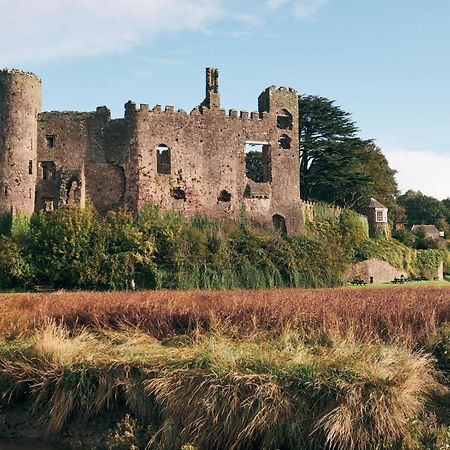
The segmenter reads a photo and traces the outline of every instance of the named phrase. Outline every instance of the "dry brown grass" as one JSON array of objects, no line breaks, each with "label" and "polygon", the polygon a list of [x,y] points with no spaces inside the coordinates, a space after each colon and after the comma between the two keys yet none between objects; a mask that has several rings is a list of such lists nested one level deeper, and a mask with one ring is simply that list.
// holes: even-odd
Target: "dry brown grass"
[{"label": "dry brown grass", "polygon": [[17,294],[0,296],[0,335],[16,334],[39,326],[51,319],[64,323],[69,329],[78,326],[116,328],[123,324],[136,326],[161,340],[179,334],[191,334],[220,327],[222,332],[248,335],[254,332],[269,331],[279,331],[287,328],[301,330],[305,332],[323,332],[336,336],[347,336],[351,330],[356,338],[374,338],[392,342],[397,341],[419,343],[433,335],[440,326],[450,323],[450,289],[446,287],[412,287],[361,289],[326,289],[314,290],[292,289],[257,291],[150,291],[132,293],[126,292],[60,292],[48,294]]}]

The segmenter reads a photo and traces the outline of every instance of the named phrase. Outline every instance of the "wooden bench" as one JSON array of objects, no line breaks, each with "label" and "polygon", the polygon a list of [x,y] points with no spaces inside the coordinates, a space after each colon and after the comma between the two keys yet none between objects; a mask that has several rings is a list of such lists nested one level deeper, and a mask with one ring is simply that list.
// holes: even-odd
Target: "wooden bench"
[{"label": "wooden bench", "polygon": [[354,285],[366,285],[367,283],[363,280],[359,278],[357,279],[355,279],[351,281],[351,284]]},{"label": "wooden bench", "polygon": [[391,283],[396,284],[402,284],[407,280],[404,278],[399,278],[395,277],[394,280],[391,281]]},{"label": "wooden bench", "polygon": [[35,285],[34,288],[35,291],[41,293],[47,292],[51,292],[55,290],[54,286],[52,285]]}]

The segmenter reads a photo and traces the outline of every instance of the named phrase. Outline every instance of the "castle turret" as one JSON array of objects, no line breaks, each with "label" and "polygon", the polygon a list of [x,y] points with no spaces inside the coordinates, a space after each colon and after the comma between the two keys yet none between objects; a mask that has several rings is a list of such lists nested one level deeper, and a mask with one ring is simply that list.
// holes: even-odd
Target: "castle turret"
[{"label": "castle turret", "polygon": [[[298,94],[294,89],[282,87],[278,88],[271,86],[264,91],[258,98],[258,108],[260,114],[269,113],[276,133],[271,136],[270,154],[272,181],[272,203],[277,214],[273,216],[275,228],[281,230],[287,228],[287,232],[298,232],[303,228],[297,211],[300,207],[299,144],[299,132],[298,119],[299,115]],[[286,225],[280,226],[278,222],[286,217]]]},{"label": "castle turret", "polygon": [[200,105],[210,109],[220,108],[219,80],[219,73],[218,69],[214,68],[206,68],[206,95],[205,100]]},{"label": "castle turret", "polygon": [[41,82],[35,75],[15,70],[0,70],[0,214],[15,210],[28,214],[32,214],[34,210],[37,163],[37,118],[41,108]]}]

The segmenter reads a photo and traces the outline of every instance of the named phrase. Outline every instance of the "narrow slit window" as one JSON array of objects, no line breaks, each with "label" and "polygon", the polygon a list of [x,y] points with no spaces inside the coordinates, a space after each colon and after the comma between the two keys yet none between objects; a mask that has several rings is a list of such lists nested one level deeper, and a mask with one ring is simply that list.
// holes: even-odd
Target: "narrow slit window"
[{"label": "narrow slit window", "polygon": [[246,142],[244,153],[245,153],[245,171],[247,178],[257,183],[262,183],[270,181],[271,177],[270,162],[270,148],[268,143]]},{"label": "narrow slit window", "polygon": [[29,160],[28,167],[28,171],[29,175],[32,175],[33,173],[33,161],[31,160]]},{"label": "narrow slit window", "polygon": [[157,148],[157,173],[161,174],[170,175],[171,173],[171,151],[168,146],[164,144],[160,144]]}]

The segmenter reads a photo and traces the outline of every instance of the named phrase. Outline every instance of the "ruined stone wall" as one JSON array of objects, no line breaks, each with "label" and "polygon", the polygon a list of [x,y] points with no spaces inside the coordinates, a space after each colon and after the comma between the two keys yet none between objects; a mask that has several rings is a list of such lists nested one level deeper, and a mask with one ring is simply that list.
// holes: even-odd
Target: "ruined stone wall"
[{"label": "ruined stone wall", "polygon": [[[16,142],[25,141],[20,158],[15,151],[13,164],[28,169],[28,161],[32,160],[33,172],[27,181],[30,187],[27,207],[29,211],[50,210],[76,204],[84,205],[89,201],[102,213],[123,206],[135,211],[149,203],[157,204],[164,210],[178,210],[189,216],[199,212],[218,219],[237,220],[245,209],[250,220],[256,224],[291,233],[301,232],[303,226],[299,188],[298,133],[298,95],[293,89],[269,87],[258,99],[258,112],[249,113],[232,110],[227,113],[221,109],[217,69],[208,68],[206,74],[206,99],[189,114],[169,106],[163,110],[158,106],[151,110],[144,104],[138,110],[133,102],[126,103],[124,118],[112,120],[107,107],[98,107],[95,112],[48,112],[39,114],[37,88],[40,83],[35,77],[23,78],[27,80],[27,89],[20,87],[21,96],[17,113],[18,128]],[[262,147],[262,179],[252,180],[246,176],[246,149],[249,145]],[[2,147],[9,148],[12,137],[9,119],[13,102],[5,96],[8,91],[5,87],[1,90],[2,114],[0,123]],[[24,206],[24,191],[3,206],[5,210],[11,206]],[[1,180],[8,180],[12,177],[4,171],[10,166],[4,152],[0,167],[5,173]],[[34,122],[22,120],[22,115],[31,111]],[[35,154],[31,156],[33,141]]]},{"label": "ruined stone wall", "polygon": [[[189,216],[199,211],[217,219],[237,219],[244,207],[251,221],[264,226],[273,227],[273,216],[279,216],[285,220],[286,232],[300,232],[302,225],[299,193],[298,142],[298,111],[294,110],[295,118],[290,133],[292,137],[289,150],[280,148],[278,139],[287,132],[277,127],[277,111],[264,111],[252,113],[231,111],[227,114],[219,108],[197,108],[191,114],[168,107],[163,110],[158,106],[151,110],[144,104],[136,112],[136,150],[138,186],[137,207],[150,202],[159,205],[163,210],[176,209]],[[247,178],[245,172],[245,142],[267,143],[270,175],[267,182],[255,183]],[[170,173],[158,173],[158,148],[161,144],[170,148]],[[290,91],[291,96],[297,98],[295,91]]]},{"label": "ruined stone wall", "polygon": [[35,75],[14,70],[2,70],[0,74],[0,214],[6,213],[14,209],[30,215],[34,210],[37,158],[37,119],[41,106],[41,82]]},{"label": "ruined stone wall", "polygon": [[116,121],[111,121],[109,109],[100,106],[96,112],[87,113],[71,112],[56,112],[44,113],[39,116],[38,151],[39,169],[37,182],[36,203],[35,210],[59,208],[74,203],[84,204],[90,200],[101,213],[124,205],[125,177],[123,165],[126,161],[124,141],[127,137],[126,131],[120,128],[120,136],[113,132]]}]

